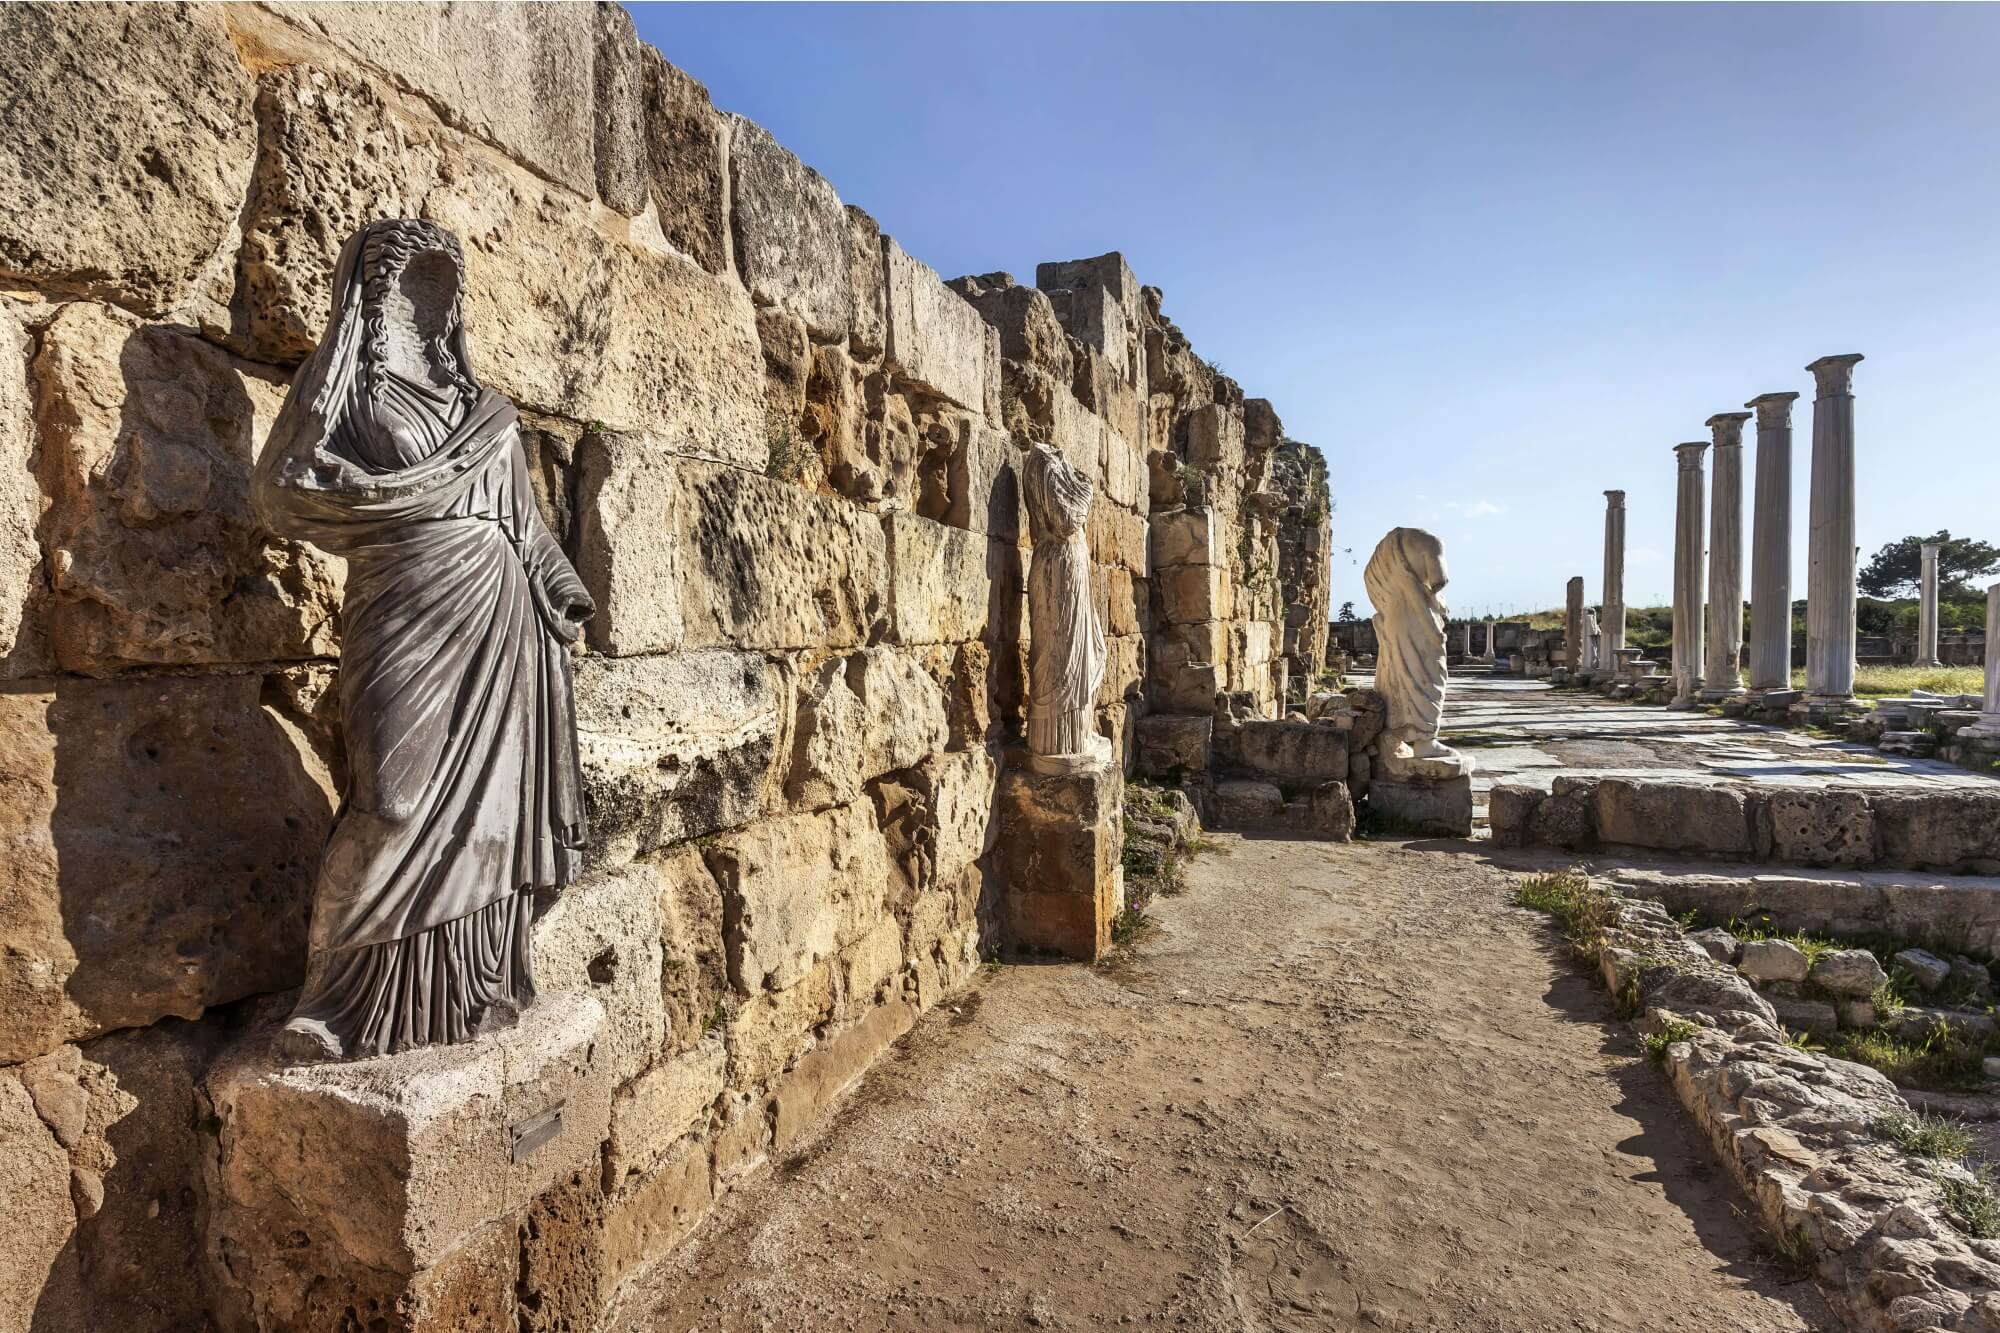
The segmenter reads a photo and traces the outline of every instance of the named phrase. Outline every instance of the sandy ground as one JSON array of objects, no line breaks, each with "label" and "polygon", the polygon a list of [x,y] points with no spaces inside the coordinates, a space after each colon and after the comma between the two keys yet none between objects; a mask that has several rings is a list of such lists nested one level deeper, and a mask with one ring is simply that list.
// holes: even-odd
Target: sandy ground
[{"label": "sandy ground", "polygon": [[1001,968],[929,1016],[867,1075],[814,1140],[727,1199],[686,1244],[633,1283],[613,1323],[616,1330],[943,1330],[1149,1326],[1205,1330],[1456,1329],[1794,1330],[1833,1326],[1813,1286],[1793,1280],[1760,1242],[1739,1195],[1590,979],[1560,955],[1543,919],[1505,904],[1508,879],[1465,843],[1330,845],[1227,838],[1195,867],[1189,893],[1156,905],[1157,926],[1114,965]]}]

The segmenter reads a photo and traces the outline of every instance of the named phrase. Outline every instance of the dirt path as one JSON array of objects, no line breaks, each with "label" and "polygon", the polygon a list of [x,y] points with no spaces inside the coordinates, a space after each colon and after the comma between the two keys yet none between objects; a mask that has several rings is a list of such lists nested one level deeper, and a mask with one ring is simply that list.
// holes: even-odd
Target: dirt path
[{"label": "dirt path", "polygon": [[635,1283],[614,1326],[623,1333],[694,1329],[1083,1329],[1137,1324],[1203,1330],[1459,1329],[1790,1330],[1830,1325],[1816,1291],[1771,1265],[1732,1186],[1589,979],[1556,954],[1542,919],[1504,905],[1508,879],[1469,851],[1369,843],[1339,846],[1230,838],[1195,868],[1189,893],[1157,905],[1158,926],[1121,966],[1006,967],[921,1023],[866,1079],[814,1142],[726,1201],[686,1245]]}]

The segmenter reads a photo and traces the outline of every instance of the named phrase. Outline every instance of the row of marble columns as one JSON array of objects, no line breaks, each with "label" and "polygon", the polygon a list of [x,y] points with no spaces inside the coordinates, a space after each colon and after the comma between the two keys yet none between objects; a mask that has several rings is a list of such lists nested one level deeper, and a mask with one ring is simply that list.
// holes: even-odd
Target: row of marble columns
[{"label": "row of marble columns", "polygon": [[[1792,407],[1798,393],[1761,394],[1744,405],[1749,410],[1716,414],[1707,420],[1711,439],[1677,445],[1672,676],[1677,707],[1743,692],[1744,525],[1743,426],[1755,416],[1757,443],[1750,570],[1749,690],[1760,694],[1789,690],[1791,677]],[[1855,485],[1852,371],[1861,354],[1823,357],[1806,367],[1816,378],[1809,519],[1807,696],[1819,703],[1842,701],[1853,694],[1856,639]],[[1600,636],[1591,666],[1610,670],[1624,644],[1625,492],[1608,490],[1606,507]],[[1925,614],[1919,658],[1936,659],[1936,548],[1925,547]],[[1709,455],[1713,460],[1712,482],[1705,470]]]}]

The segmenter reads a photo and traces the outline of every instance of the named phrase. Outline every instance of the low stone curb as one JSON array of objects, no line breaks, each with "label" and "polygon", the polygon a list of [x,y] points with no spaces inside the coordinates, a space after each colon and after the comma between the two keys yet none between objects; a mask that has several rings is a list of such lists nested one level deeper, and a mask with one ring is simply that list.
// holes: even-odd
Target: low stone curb
[{"label": "low stone curb", "polygon": [[1872,1127],[1885,1115],[1911,1115],[1911,1108],[1888,1079],[1866,1066],[1787,1046],[1772,1008],[1735,970],[1716,962],[1656,903],[1613,896],[1612,922],[1600,932],[1600,972],[1642,1032],[1663,1032],[1676,1017],[1702,1029],[1667,1046],[1663,1063],[1679,1096],[1751,1199],[1783,1250],[1810,1264],[1831,1303],[1850,1328],[1871,1333],[2000,1331],[2000,1240],[1969,1240],[1948,1222],[1943,1201],[1946,1181],[1969,1185],[1977,1180],[1963,1165],[1914,1157],[1878,1135]]}]

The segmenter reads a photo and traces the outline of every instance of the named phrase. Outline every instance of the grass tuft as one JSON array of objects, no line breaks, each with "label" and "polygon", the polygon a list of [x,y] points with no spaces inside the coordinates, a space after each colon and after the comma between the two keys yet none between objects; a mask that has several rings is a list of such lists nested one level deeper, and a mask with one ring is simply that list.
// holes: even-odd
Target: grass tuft
[{"label": "grass tuft", "polygon": [[1901,1086],[1938,1091],[1976,1090],[1984,1085],[1983,1060],[1987,1052],[1986,1042],[1938,1020],[1915,1039],[1908,1039],[1879,1030],[1844,1031],[1827,1050],[1832,1056],[1871,1066]]},{"label": "grass tuft", "polygon": [[1641,1044],[1648,1057],[1657,1063],[1663,1063],[1671,1044],[1690,1039],[1702,1030],[1699,1024],[1675,1016],[1667,1020],[1659,1030],[1641,1035]]},{"label": "grass tuft", "polygon": [[1919,1112],[1911,1114],[1891,1113],[1878,1116],[1870,1126],[1876,1134],[1894,1143],[1904,1151],[1920,1157],[1955,1161],[1964,1158],[1973,1146],[1971,1136],[1961,1123],[1946,1116]]},{"label": "grass tuft", "polygon": [[1594,885],[1585,872],[1571,869],[1526,877],[1516,888],[1513,899],[1518,905],[1545,912],[1557,918],[1572,949],[1579,957],[1594,961],[1600,952],[1602,932],[1611,920],[1612,898],[1609,892]]},{"label": "grass tuft", "polygon": [[1943,1209],[1948,1220],[1963,1233],[1973,1239],[2000,1239],[2000,1195],[1996,1195],[1988,1169],[1982,1166],[1975,1171],[1970,1179],[1954,1176],[1940,1177]]}]

